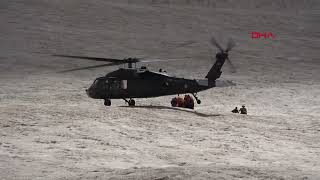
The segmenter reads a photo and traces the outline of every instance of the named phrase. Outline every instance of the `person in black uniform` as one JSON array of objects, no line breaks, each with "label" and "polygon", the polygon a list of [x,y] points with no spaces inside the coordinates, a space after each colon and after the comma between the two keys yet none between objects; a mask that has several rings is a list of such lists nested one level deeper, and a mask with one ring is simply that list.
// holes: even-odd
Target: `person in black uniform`
[{"label": "person in black uniform", "polygon": [[240,108],[240,114],[247,114],[247,110],[243,104],[242,108]]},{"label": "person in black uniform", "polygon": [[237,107],[234,108],[236,109],[234,109],[230,112],[235,113],[239,113],[239,111]]}]

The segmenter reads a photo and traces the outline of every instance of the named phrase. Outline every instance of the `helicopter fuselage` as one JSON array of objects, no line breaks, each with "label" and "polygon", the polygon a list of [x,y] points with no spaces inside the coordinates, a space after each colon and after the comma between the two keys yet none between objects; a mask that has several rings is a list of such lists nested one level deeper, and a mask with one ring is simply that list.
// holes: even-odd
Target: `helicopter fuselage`
[{"label": "helicopter fuselage", "polygon": [[156,97],[160,96],[182,94],[191,93],[195,93],[211,88],[215,86],[215,81],[210,81],[207,79],[199,79],[201,80],[180,78],[170,76],[163,72],[159,72],[151,71],[143,67],[138,69],[131,68],[127,69],[121,68],[108,74],[105,76],[97,78],[91,86],[87,89],[87,93],[89,97],[96,99],[115,99],[138,98],[143,98]]},{"label": "helicopter fuselage", "polygon": [[141,62],[147,62],[168,61],[170,60],[144,60],[137,58],[126,58],[122,59],[72,55],[55,54],[52,56],[59,57],[88,60],[92,61],[107,62],[109,63],[71,69],[62,71],[61,72],[67,72],[111,66],[127,64],[129,68],[121,68],[115,71],[109,73],[102,77],[97,78],[93,83],[86,91],[88,96],[95,99],[104,99],[104,105],[108,106],[112,105],[110,99],[123,99],[127,102],[129,106],[135,106],[135,102],[133,98],[145,98],[181,94],[191,93],[197,101],[198,105],[202,102],[197,98],[196,93],[214,87],[224,87],[234,85],[234,83],[227,81],[222,81],[218,80],[222,73],[221,69],[227,59],[231,66],[235,69],[228,57],[228,53],[236,44],[230,39],[225,50],[224,50],[212,36],[210,43],[220,50],[216,55],[216,60],[211,68],[205,77],[207,79],[188,79],[171,76],[164,72],[160,68],[159,72],[149,70],[143,66],[141,68],[133,68],[133,63],[136,67],[136,63]]}]

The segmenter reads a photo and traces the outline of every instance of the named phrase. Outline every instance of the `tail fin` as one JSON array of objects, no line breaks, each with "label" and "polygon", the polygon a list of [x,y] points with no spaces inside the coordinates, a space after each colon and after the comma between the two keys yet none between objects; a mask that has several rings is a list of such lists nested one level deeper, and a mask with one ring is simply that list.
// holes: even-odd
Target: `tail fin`
[{"label": "tail fin", "polygon": [[227,53],[226,53],[221,52],[216,54],[216,61],[207,74],[206,77],[209,81],[214,81],[220,77],[222,72],[221,70],[224,63],[228,56]]}]

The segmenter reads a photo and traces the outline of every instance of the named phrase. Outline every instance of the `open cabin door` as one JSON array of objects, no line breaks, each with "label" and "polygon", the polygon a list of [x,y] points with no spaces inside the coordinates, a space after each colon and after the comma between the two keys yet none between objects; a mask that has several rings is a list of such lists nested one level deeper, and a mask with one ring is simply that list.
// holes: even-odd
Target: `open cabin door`
[{"label": "open cabin door", "polygon": [[110,78],[106,81],[108,82],[107,85],[106,85],[110,95],[113,97],[117,97],[123,95],[125,90],[127,90],[128,87],[127,80],[121,80],[114,78]]},{"label": "open cabin door", "polygon": [[121,80],[121,89],[127,90],[126,89],[128,88],[127,84],[127,80]]}]

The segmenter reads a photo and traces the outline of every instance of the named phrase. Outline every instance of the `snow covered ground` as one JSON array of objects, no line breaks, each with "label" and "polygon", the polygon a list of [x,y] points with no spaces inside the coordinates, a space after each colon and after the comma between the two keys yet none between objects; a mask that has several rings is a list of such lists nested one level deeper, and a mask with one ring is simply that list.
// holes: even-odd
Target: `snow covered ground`
[{"label": "snow covered ground", "polygon": [[[125,0],[112,1],[94,0],[90,1],[82,0],[12,0],[0,2],[0,179],[191,179],[320,179],[320,61],[319,57],[320,37],[320,3],[315,0],[256,0],[230,1],[146,0],[137,1]],[[203,78],[213,63],[210,57],[218,51],[208,43],[213,34],[224,45],[231,36],[238,44],[230,53],[230,58],[238,68],[236,73],[231,73],[227,63],[223,70],[222,79],[232,80],[237,86],[211,89],[198,94],[203,103],[192,110],[169,107],[172,96],[147,99],[136,99],[137,107],[128,108],[122,100],[112,100],[112,107],[104,107],[102,101],[88,98],[84,91],[96,78],[118,68],[112,67],[61,74],[56,71],[96,64],[98,63],[52,57],[54,53],[121,58],[127,57],[174,58],[185,58],[187,61],[141,64],[155,70],[162,68],[177,76]],[[253,31],[275,33],[276,39],[250,39]],[[243,104],[247,106],[249,114],[245,116],[229,112],[235,107]]]}]

